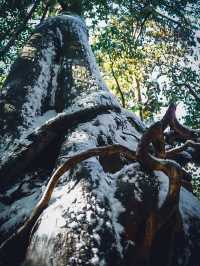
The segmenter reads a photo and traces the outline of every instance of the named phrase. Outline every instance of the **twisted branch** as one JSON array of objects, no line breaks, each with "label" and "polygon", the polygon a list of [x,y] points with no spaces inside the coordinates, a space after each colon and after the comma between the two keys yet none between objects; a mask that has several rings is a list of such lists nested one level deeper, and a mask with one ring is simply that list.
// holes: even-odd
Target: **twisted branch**
[{"label": "twisted branch", "polygon": [[177,133],[180,137],[182,139],[189,140],[187,139],[193,140],[197,140],[200,136],[200,130],[197,130],[191,129],[185,126],[180,124],[177,119],[175,114],[176,110],[176,105],[171,103],[163,118],[161,122],[162,122],[163,126],[163,130],[164,130],[169,126],[173,129],[175,133]]},{"label": "twisted branch", "polygon": [[[200,143],[193,142],[198,138],[200,131],[190,129],[180,124],[175,116],[176,106],[171,104],[168,109],[162,120],[152,125],[143,135],[138,145],[137,152],[136,151],[137,158],[143,166],[150,170],[157,170],[162,171],[169,177],[169,189],[165,200],[160,209],[151,211],[146,222],[145,233],[143,241],[140,247],[143,252],[144,258],[141,258],[147,262],[150,260],[150,251],[156,235],[161,228],[168,223],[172,216],[176,217],[176,225],[181,225],[181,216],[179,212],[179,197],[181,185],[192,191],[191,176],[175,162],[167,159],[168,158],[172,158],[187,148],[192,147],[196,149],[200,149]],[[183,139],[189,139],[180,147],[166,151],[165,150],[164,130],[169,126]],[[149,153],[149,149],[148,148],[151,143],[153,144],[155,156]],[[175,228],[172,232],[172,240],[175,233]],[[173,254],[172,246],[169,252],[171,257],[172,252]]]}]

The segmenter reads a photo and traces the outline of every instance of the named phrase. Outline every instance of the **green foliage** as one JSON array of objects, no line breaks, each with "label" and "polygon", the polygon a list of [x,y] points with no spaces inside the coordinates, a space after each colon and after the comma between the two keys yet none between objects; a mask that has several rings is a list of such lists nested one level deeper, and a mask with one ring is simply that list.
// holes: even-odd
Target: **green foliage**
[{"label": "green foliage", "polygon": [[19,1],[9,1],[3,0],[0,5],[0,60],[1,58],[0,65],[0,76],[1,74],[0,82],[0,86],[2,80],[4,80],[9,70],[10,66],[25,43],[33,30],[33,26],[38,22],[38,18],[41,9],[41,5],[37,8],[35,12],[32,16],[29,23],[25,24],[19,34],[16,38],[16,42],[14,42],[15,45],[10,47],[9,51],[4,54],[2,51],[12,37],[23,23],[24,19],[28,15],[29,10],[32,6],[33,1],[29,0]]},{"label": "green foliage", "polygon": [[[182,101],[186,107],[190,106],[188,94],[195,100],[191,92],[186,86],[191,85],[193,81],[198,85],[198,68],[194,70],[191,69],[192,61],[196,57],[192,54],[196,45],[195,38],[195,31],[199,26],[197,19],[200,6],[199,1],[128,1],[113,1],[108,14],[105,28],[101,24],[95,28],[94,35],[93,46],[102,68],[102,72],[106,75],[107,82],[114,91],[118,91],[116,81],[117,79],[126,101],[126,107],[135,110],[139,110],[143,117],[147,119],[152,118],[156,113],[160,112],[161,107],[167,105],[169,102]],[[114,71],[109,71],[109,66],[114,69]],[[140,91],[140,97],[138,97],[138,87]],[[194,90],[198,92],[196,87],[192,86]]]}]

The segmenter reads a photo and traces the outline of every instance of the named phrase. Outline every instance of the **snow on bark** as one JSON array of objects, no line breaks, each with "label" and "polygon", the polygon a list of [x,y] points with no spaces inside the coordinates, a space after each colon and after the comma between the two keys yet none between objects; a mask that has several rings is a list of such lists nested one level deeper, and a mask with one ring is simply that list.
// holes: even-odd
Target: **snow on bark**
[{"label": "snow on bark", "polygon": [[[36,264],[41,260],[44,264],[55,263],[59,265],[64,265],[63,258],[68,257],[68,263],[81,265],[87,262],[84,260],[91,261],[91,265],[99,265],[101,260],[108,264],[110,259],[115,254],[115,262],[118,266],[123,256],[123,247],[121,241],[121,236],[125,230],[118,220],[120,215],[124,210],[120,200],[116,197],[117,185],[117,177],[108,172],[105,172],[103,166],[97,158],[91,158],[82,163],[73,170],[62,177],[59,185],[55,191],[50,205],[45,211],[41,218],[38,229],[33,238],[33,241],[29,248],[27,259],[28,263],[33,262]],[[71,156],[78,151],[80,152],[103,144],[114,143],[125,144],[131,148],[135,149],[137,140],[134,138],[134,134],[139,137],[140,135],[130,124],[126,118],[118,114],[112,113],[99,115],[90,122],[83,123],[74,128],[72,132],[67,135],[61,149],[60,160],[58,157],[57,167],[64,161],[63,156]],[[58,250],[54,247],[64,244],[68,247],[72,237],[77,239],[75,246],[71,246],[70,250],[63,251],[65,254],[60,255]],[[125,124],[128,131],[133,133],[133,136],[126,136],[123,132],[123,128]],[[62,224],[62,230],[57,229],[56,224]],[[50,258],[48,253],[53,250],[54,256]],[[110,248],[111,247],[109,251],[104,247],[109,244]],[[89,251],[96,249],[94,254]],[[108,237],[109,243],[105,243]],[[121,125],[119,121],[124,121]],[[48,251],[47,247],[45,243],[48,243]],[[70,251],[73,255],[69,255]],[[126,138],[127,142],[123,139]]]},{"label": "snow on bark", "polygon": [[[42,123],[51,123],[53,119],[94,107],[105,106],[112,107],[97,114],[92,118],[88,117],[81,121],[77,120],[67,126],[65,132],[61,128],[62,143],[59,149],[56,162],[52,164],[55,169],[64,163],[65,158],[87,149],[110,144],[120,144],[136,151],[138,142],[146,127],[135,115],[121,108],[115,98],[108,90],[103,82],[88,41],[87,30],[85,24],[79,17],[68,15],[61,15],[54,18],[50,18],[38,26],[29,43],[25,48],[27,54],[21,57],[8,78],[1,96],[0,108],[4,110],[3,117],[4,129],[1,136],[2,150],[6,160],[13,148],[13,143],[4,147],[5,141],[25,145],[27,140],[26,135],[37,128]],[[84,161],[63,175],[53,193],[51,201],[36,223],[33,229],[24,265],[60,265],[133,265],[134,255],[141,241],[140,232],[144,232],[146,222],[152,210],[161,207],[165,199],[168,189],[168,181],[167,176],[160,172],[146,173],[138,163],[131,162],[118,156],[113,156],[108,158],[93,157]],[[45,167],[39,172],[41,156],[32,169],[25,169],[25,173],[16,177],[16,181],[4,192],[7,196],[0,206],[0,219],[2,240],[9,236],[28,216],[41,195],[51,175],[49,169],[45,172]],[[180,206],[183,219],[186,239],[193,243],[186,248],[185,242],[178,252],[184,252],[183,265],[192,266],[196,264],[187,264],[194,258],[199,241],[193,241],[193,235],[190,229],[190,217],[196,217],[195,231],[200,222],[198,202],[190,193],[182,189]],[[19,80],[14,79],[19,68],[21,59],[24,65],[31,63],[27,78],[19,73]],[[17,112],[6,113],[4,109],[8,102]],[[19,93],[19,98],[15,103],[12,93]],[[186,254],[190,253],[190,260],[186,261]],[[60,105],[58,114],[56,104]],[[52,155],[45,152],[47,157]]]},{"label": "snow on bark", "polygon": [[160,208],[163,204],[166,198],[169,188],[169,177],[167,175],[160,171],[154,171],[154,172],[158,179],[159,183],[159,187],[158,208]]},{"label": "snow on bark", "polygon": [[[83,107],[97,105],[101,103],[107,105],[114,104],[119,107],[119,105],[112,95],[108,91],[101,77],[93,54],[89,45],[87,45],[87,32],[85,24],[79,17],[67,15],[63,15],[53,18],[49,18],[46,22],[41,24],[31,38],[29,42],[24,48],[20,56],[14,65],[1,92],[1,99],[0,108],[3,113],[2,118],[0,122],[3,128],[0,138],[0,147],[6,161],[7,154],[11,152],[14,146],[20,142],[24,142],[25,136],[37,126],[41,115],[50,109],[55,109],[55,98],[56,92],[62,84],[58,84],[58,74],[60,67],[61,53],[66,59],[66,64],[73,65],[72,74],[73,84],[70,84],[70,91],[64,107],[70,111],[75,111]],[[81,81],[77,75],[80,71],[80,68],[85,71],[85,76]],[[77,94],[79,94],[79,101],[77,101]],[[13,94],[17,95],[13,100]],[[99,88],[103,92],[98,92]]]}]

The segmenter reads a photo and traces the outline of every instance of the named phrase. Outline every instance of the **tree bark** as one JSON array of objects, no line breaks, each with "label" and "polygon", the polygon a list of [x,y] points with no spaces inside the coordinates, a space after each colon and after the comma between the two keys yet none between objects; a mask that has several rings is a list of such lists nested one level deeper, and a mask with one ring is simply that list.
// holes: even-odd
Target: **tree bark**
[{"label": "tree bark", "polygon": [[[164,129],[169,125],[179,134],[186,139],[193,137],[193,142],[198,140],[197,133],[183,127],[178,122],[172,105],[161,121],[147,129],[135,115],[123,109],[106,87],[102,80],[88,41],[87,29],[81,18],[67,14],[48,19],[38,26],[12,68],[0,95],[1,124],[0,147],[1,154],[0,175],[1,192],[0,197],[0,243],[0,265],[57,266],[76,265],[165,266],[185,265],[194,266],[199,258],[198,247],[200,243],[200,205],[194,195],[182,186],[181,180],[187,179],[188,175],[177,162],[166,160],[167,156],[179,153],[175,150],[165,151]],[[195,142],[197,149],[199,144]],[[185,146],[178,149],[183,150]]]}]

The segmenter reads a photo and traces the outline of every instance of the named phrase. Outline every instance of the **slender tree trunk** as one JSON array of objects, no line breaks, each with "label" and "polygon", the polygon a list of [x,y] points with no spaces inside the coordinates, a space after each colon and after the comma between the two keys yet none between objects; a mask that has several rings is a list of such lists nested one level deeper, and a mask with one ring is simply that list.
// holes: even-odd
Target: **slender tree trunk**
[{"label": "slender tree trunk", "polygon": [[135,79],[136,83],[137,97],[138,102],[139,106],[139,113],[140,119],[143,121],[144,120],[143,115],[142,99],[140,84],[139,80],[136,78]]}]

